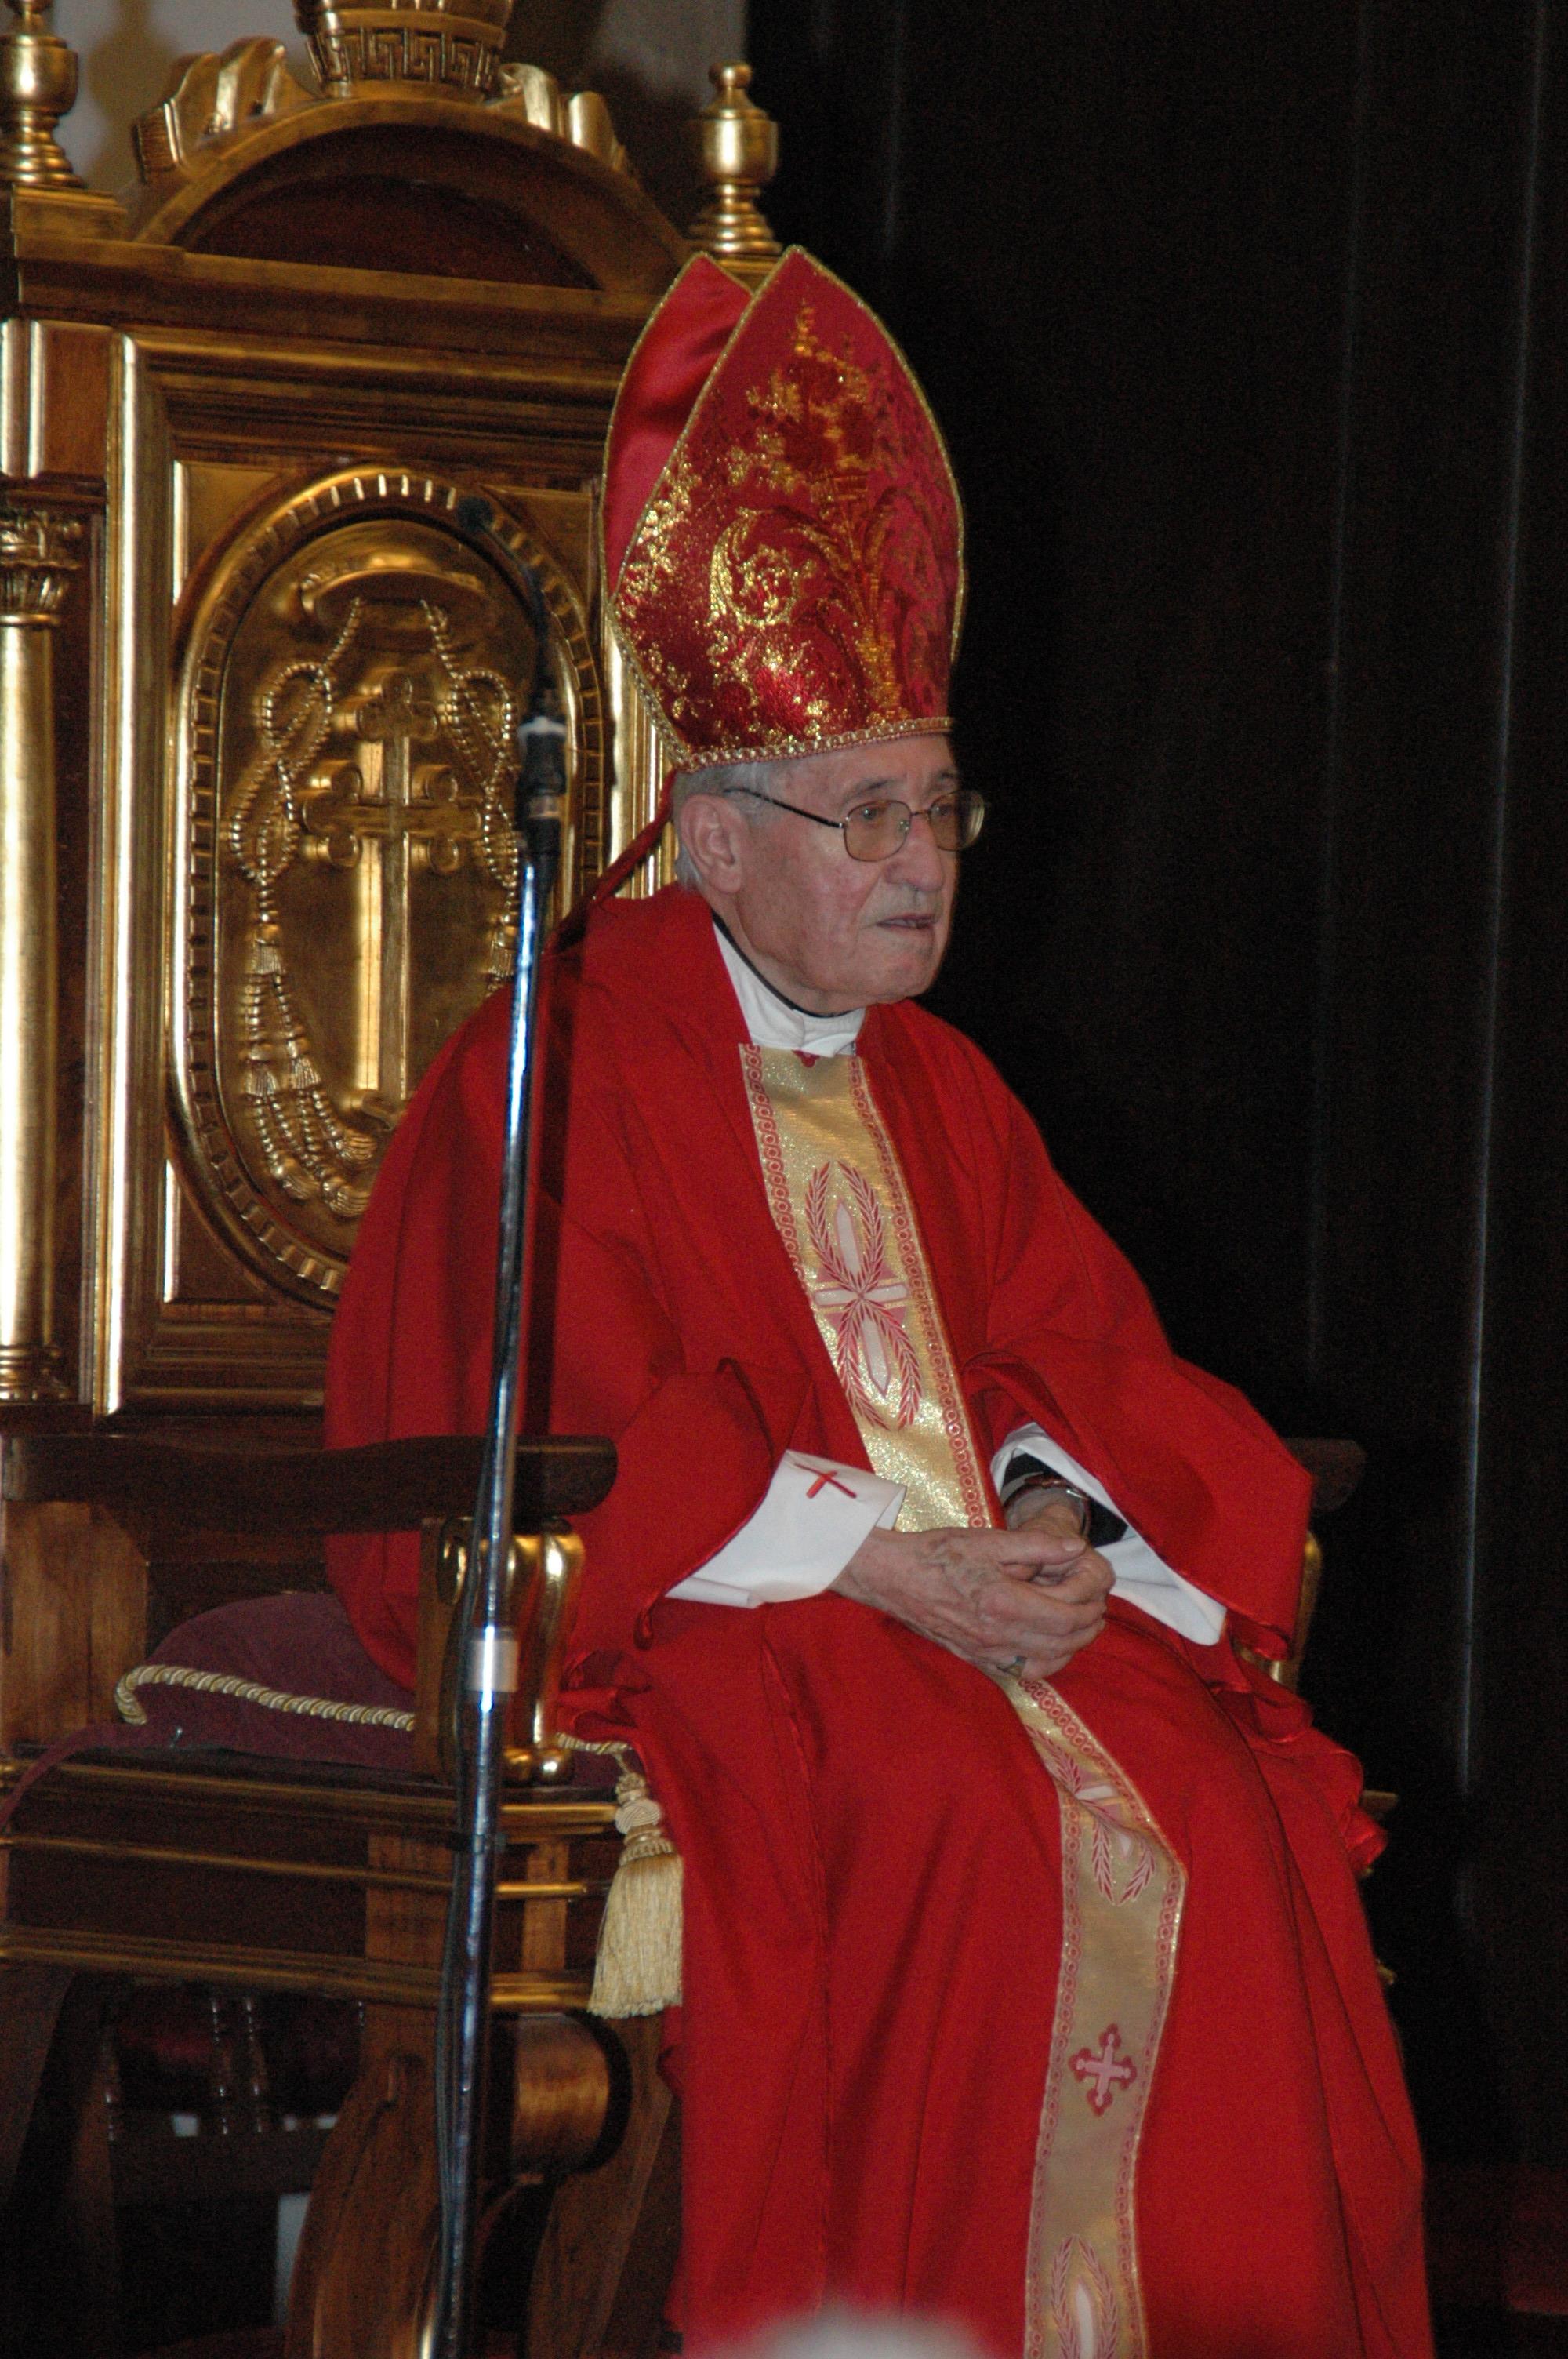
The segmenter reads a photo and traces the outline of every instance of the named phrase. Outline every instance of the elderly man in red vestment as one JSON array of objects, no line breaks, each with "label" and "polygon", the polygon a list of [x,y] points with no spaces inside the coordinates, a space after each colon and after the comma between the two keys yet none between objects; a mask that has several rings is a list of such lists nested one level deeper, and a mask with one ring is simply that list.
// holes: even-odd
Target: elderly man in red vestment
[{"label": "elderly man in red vestment", "polygon": [[[1004,2359],[1417,2359],[1427,2351],[1415,2142],[1354,1878],[1375,1847],[1353,1765],[1236,1647],[1281,1656],[1293,1627],[1308,1481],[1239,1396],[1173,1357],[1137,1278],[1054,1174],[1033,1125],[975,1049],[915,1005],[944,955],[959,861],[983,814],[956,771],[945,707],[961,600],[960,513],[942,443],[900,354],[849,291],[798,252],[752,298],[702,259],[680,277],[634,354],[611,427],[604,570],[617,635],[669,739],[685,883],[639,903],[602,899],[550,961],[533,1370],[535,1422],[617,1440],[618,1484],[582,1527],[589,1564],[562,1711],[581,1734],[633,1737],[686,1860],[684,2003],[670,2029],[685,2107],[682,2303],[687,2349],[837,2299],[957,2321]],[[335,1441],[484,1421],[506,1027],[496,1000],[439,1057],[392,1146],[339,1311],[329,1393]],[[370,1652],[410,1680],[417,1564],[409,1538],[340,1543],[333,1574]]]}]

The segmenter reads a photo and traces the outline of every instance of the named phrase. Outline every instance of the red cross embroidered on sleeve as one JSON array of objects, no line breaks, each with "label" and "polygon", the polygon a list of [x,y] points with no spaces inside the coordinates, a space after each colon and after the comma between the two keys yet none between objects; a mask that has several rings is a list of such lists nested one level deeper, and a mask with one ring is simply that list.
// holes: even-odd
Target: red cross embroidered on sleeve
[{"label": "red cross embroidered on sleeve", "polygon": [[806,1490],[807,1500],[814,1499],[827,1487],[833,1488],[854,1500],[859,1495],[830,1468],[812,1470],[808,1465],[805,1471],[816,1471],[816,1479]]}]

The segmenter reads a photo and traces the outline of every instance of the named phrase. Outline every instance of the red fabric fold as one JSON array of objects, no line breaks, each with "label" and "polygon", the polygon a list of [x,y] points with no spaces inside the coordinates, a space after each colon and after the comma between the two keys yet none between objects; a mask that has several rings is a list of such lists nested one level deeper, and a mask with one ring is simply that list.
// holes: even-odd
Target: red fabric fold
[{"label": "red fabric fold", "polygon": [[635,348],[618,393],[607,448],[604,511],[605,585],[613,592],[628,545],[643,509],[701,391],[748,304],[748,291],[707,255],[696,255],[681,273]]}]

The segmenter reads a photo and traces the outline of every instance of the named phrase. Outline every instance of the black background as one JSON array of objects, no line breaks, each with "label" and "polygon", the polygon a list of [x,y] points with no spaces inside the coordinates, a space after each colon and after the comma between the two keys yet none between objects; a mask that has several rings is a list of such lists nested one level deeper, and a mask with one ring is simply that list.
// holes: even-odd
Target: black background
[{"label": "black background", "polygon": [[906,345],[948,436],[970,516],[971,613],[956,699],[966,768],[995,807],[968,873],[940,1006],[982,1041],[1036,1113],[1066,1175],[1143,1270],[1179,1349],[1236,1380],[1286,1430],[1352,1435],[1370,1452],[1363,1491],[1328,1532],[1329,1574],[1305,1680],[1325,1723],[1403,1798],[1370,1896],[1428,2147],[1437,2158],[1568,2162],[1563,1426],[1564,735],[1568,734],[1565,352],[1568,10],[1527,0],[750,0],[755,93],[782,124],[784,158],[769,213],[867,294]]}]

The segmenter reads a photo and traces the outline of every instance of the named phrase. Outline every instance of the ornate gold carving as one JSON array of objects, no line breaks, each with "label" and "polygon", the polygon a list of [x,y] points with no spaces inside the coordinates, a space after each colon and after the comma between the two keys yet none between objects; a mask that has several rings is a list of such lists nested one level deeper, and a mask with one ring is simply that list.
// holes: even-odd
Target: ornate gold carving
[{"label": "ornate gold carving", "polygon": [[512,0],[463,0],[450,8],[441,0],[383,0],[380,5],[359,5],[359,0],[297,0],[296,16],[307,38],[325,96],[339,97],[414,83],[454,96],[483,100],[494,89],[500,51]]},{"label": "ornate gold carving", "polygon": [[628,154],[615,133],[609,108],[601,96],[592,91],[564,94],[555,77],[538,66],[512,62],[500,68],[495,96],[488,103],[493,112],[517,114],[535,126],[586,150],[612,168],[630,173]]},{"label": "ornate gold carving", "polygon": [[8,0],[17,24],[0,43],[0,183],[22,188],[80,189],[82,185],[54,138],[55,125],[71,109],[77,93],[78,66],[74,50],[49,28],[49,0]]},{"label": "ornate gold carving", "polygon": [[[312,487],[249,531],[221,562],[187,658],[184,712],[189,990],[183,1084],[200,1183],[211,1209],[265,1273],[319,1302],[334,1293],[385,1140],[439,1041],[510,969],[516,858],[510,818],[519,689],[535,662],[527,609],[507,568],[519,558],[538,569],[566,654],[558,670],[581,777],[598,789],[599,690],[579,612],[547,557],[514,523],[438,480],[356,472]],[[490,521],[481,548],[463,520],[475,506]]]},{"label": "ornate gold carving", "polygon": [[500,70],[496,96],[489,102],[493,112],[519,114],[530,124],[589,152],[611,168],[630,174],[631,168],[626,150],[616,135],[609,108],[601,95],[590,91],[564,94],[554,76],[536,65],[507,64]]},{"label": "ornate gold carving", "polygon": [[495,92],[487,103],[494,112],[516,114],[535,127],[558,137],[566,137],[566,103],[557,79],[545,69],[519,61],[500,66]]},{"label": "ornate gold carving", "polygon": [[[298,606],[331,640],[317,652],[279,662],[257,687],[252,708],[258,753],[223,834],[223,847],[253,890],[240,999],[243,1093],[268,1176],[297,1203],[318,1199],[337,1222],[355,1223],[368,1197],[368,1169],[412,1090],[410,891],[419,854],[431,874],[449,876],[461,867],[465,840],[479,848],[500,900],[484,980],[502,975],[515,864],[501,794],[511,772],[514,702],[500,673],[451,654],[459,603],[487,604],[486,587],[469,572],[444,582],[438,555],[343,548],[340,543],[297,582]],[[322,1081],[316,1038],[286,968],[280,936],[280,896],[288,870],[302,857],[348,874],[354,950],[343,1105]],[[427,758],[449,751],[457,769]]]},{"label": "ornate gold carving", "polygon": [[250,38],[234,43],[220,56],[211,52],[179,59],[172,69],[163,99],[131,126],[140,177],[145,183],[185,163],[197,148],[219,143],[264,122],[319,103],[288,70],[282,43],[271,38]]},{"label": "ornate gold carving", "polygon": [[57,924],[55,770],[52,660],[54,625],[78,558],[81,524],[43,511],[0,508],[0,1402],[59,1398],[66,1388],[53,1332],[54,1243],[57,1138]]},{"label": "ornate gold carving", "polygon": [[570,143],[593,155],[611,168],[629,172],[631,168],[627,153],[616,136],[608,105],[600,94],[590,91],[574,92],[567,102],[564,135]]},{"label": "ornate gold carving", "polygon": [[[544,68],[523,64],[495,64],[510,0],[464,0],[460,14],[434,0],[370,10],[303,2],[299,10],[326,98],[436,86],[445,94],[483,98],[495,112],[514,114],[629,175],[630,163],[603,98],[590,90],[568,94]],[[193,157],[276,118],[322,103],[289,70],[281,42],[256,38],[235,43],[222,53],[182,57],[173,68],[163,99],[131,126],[141,180],[148,184],[189,164]]]},{"label": "ornate gold carving", "polygon": [[778,138],[776,124],[747,95],[752,71],[749,65],[738,62],[713,66],[709,71],[716,94],[699,113],[692,127],[697,160],[708,192],[687,234],[693,243],[743,277],[762,277],[782,250],[756,201],[777,169]]},{"label": "ornate gold carving", "polygon": [[0,508],[0,623],[51,625],[56,621],[71,577],[78,566],[81,527],[79,521],[37,509]]},{"label": "ornate gold carving", "polygon": [[[410,888],[420,866],[441,877],[457,875],[470,842],[501,903],[484,976],[493,984],[508,972],[515,856],[503,796],[514,772],[514,698],[498,670],[464,662],[453,643],[485,626],[488,594],[484,582],[406,549],[376,546],[363,556],[338,551],[312,565],[297,584],[299,608],[331,640],[325,651],[282,660],[260,684],[252,705],[259,752],[223,833],[224,847],[254,891],[243,1002],[243,1082],[268,1173],[297,1201],[317,1196],[338,1220],[357,1222],[368,1195],[363,1171],[412,1093]],[[348,1103],[361,1119],[347,1121],[322,1084],[313,1039],[287,974],[279,945],[279,891],[287,870],[300,856],[351,874],[358,961],[352,993]],[[416,756],[448,751],[456,767]]]}]

